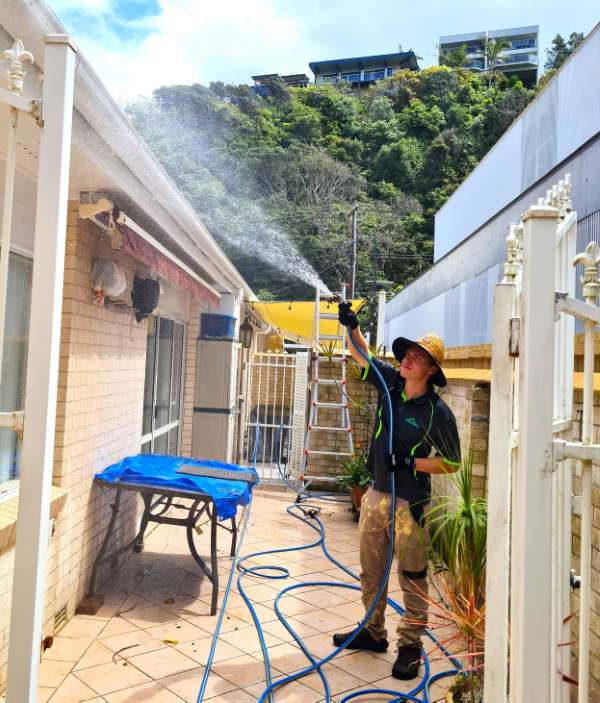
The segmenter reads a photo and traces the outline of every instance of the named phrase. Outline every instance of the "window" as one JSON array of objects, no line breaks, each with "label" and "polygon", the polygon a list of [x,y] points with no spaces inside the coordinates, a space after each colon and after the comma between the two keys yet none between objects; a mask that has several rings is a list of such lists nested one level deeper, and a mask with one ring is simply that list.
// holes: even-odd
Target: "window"
[{"label": "window", "polygon": [[360,77],[360,72],[350,72],[348,73],[342,73],[341,76],[341,80],[343,81],[352,83],[356,82],[360,82],[361,78]]},{"label": "window", "polygon": [[522,39],[512,40],[510,43],[512,49],[517,49],[532,48],[536,46],[536,40],[533,38],[526,39]]},{"label": "window", "polygon": [[[0,387],[0,411],[7,412],[23,409],[24,405],[31,291],[32,261],[24,257],[11,253],[9,260],[9,267],[2,375]],[[0,495],[15,488],[10,482],[18,478],[20,459],[20,447],[15,432],[6,428],[0,428]]]},{"label": "window", "polygon": [[181,393],[183,362],[184,336],[184,325],[178,323],[166,318],[151,316],[149,320],[148,327],[141,452],[145,453],[166,454],[175,455],[179,454]]},{"label": "window", "polygon": [[385,69],[373,69],[375,70],[365,71],[364,74],[364,80],[369,81],[382,80],[385,76]]},{"label": "window", "polygon": [[499,65],[508,64],[530,63],[537,64],[537,55],[529,53],[525,54],[512,54],[503,54],[500,58]]},{"label": "window", "polygon": [[337,78],[338,80],[337,74],[327,74],[322,76],[322,82],[325,83],[330,83],[334,84],[337,83]]}]

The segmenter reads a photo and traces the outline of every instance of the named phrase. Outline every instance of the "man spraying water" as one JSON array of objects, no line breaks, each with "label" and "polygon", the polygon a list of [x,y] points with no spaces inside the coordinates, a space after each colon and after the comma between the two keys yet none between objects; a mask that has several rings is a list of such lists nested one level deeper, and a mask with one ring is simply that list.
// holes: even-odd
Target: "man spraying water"
[{"label": "man spraying water", "polygon": [[[379,400],[367,466],[374,478],[361,503],[359,530],[360,538],[361,588],[363,605],[368,609],[384,578],[389,542],[391,488],[390,473],[394,471],[396,488],[395,546],[400,584],[403,592],[405,612],[397,627],[398,654],[391,673],[397,679],[408,680],[418,676],[422,649],[421,639],[427,623],[427,569],[430,543],[422,514],[431,496],[431,474],[453,473],[460,467],[460,444],[454,414],[435,391],[433,386],[444,387],[447,382],[441,367],[444,355],[444,345],[441,338],[433,333],[414,341],[399,336],[393,343],[392,350],[400,365],[399,370],[371,355],[350,302],[340,302],[339,307],[339,322],[350,329],[351,355],[363,368],[362,378],[379,388]],[[348,648],[383,652],[389,648],[385,626],[386,587],[365,628],[349,643]],[[390,394],[393,416],[390,422],[379,378],[383,378]],[[334,634],[333,643],[339,647],[351,633]],[[388,429],[391,425],[393,434],[391,455],[389,450]]]}]

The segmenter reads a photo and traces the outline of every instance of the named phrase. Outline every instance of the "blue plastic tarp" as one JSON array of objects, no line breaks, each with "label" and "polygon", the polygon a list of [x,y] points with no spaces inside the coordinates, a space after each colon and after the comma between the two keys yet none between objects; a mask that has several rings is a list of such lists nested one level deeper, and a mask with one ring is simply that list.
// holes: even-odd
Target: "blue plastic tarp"
[{"label": "blue plastic tarp", "polygon": [[159,494],[161,488],[173,490],[181,489],[210,495],[214,502],[218,518],[222,520],[232,518],[236,515],[238,505],[246,505],[251,501],[252,487],[248,482],[201,477],[176,473],[180,465],[194,465],[233,470],[255,471],[250,468],[216,461],[159,455],[140,454],[135,456],[128,457],[96,474],[95,478],[111,483],[122,482],[145,487],[156,487]]}]

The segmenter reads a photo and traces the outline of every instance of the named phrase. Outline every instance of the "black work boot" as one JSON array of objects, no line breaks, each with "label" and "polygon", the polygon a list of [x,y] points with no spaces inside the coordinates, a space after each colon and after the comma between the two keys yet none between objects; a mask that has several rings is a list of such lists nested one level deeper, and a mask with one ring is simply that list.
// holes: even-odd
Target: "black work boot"
[{"label": "black work boot", "polygon": [[[372,636],[365,626],[345,648],[352,649],[368,650],[375,652],[385,652],[388,647],[388,643],[387,639],[377,640]],[[349,631],[344,633],[337,633],[333,635],[333,642],[336,647],[340,647],[353,631]]]},{"label": "black work boot", "polygon": [[409,680],[417,677],[419,670],[421,657],[422,647],[419,645],[406,644],[408,645],[399,645],[397,657],[392,670],[392,676],[397,679],[404,680]]}]

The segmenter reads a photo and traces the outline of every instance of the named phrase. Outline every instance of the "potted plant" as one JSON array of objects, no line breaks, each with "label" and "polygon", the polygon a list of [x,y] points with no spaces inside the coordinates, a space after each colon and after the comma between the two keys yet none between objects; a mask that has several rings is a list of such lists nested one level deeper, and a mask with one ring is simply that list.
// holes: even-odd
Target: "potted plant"
[{"label": "potted plant", "polygon": [[436,626],[445,628],[449,626],[453,633],[442,642],[446,648],[455,649],[459,642],[463,650],[455,655],[464,662],[464,672],[455,679],[446,698],[449,703],[481,703],[483,699],[483,649],[485,633],[485,581],[487,518],[487,500],[474,495],[472,461],[469,455],[463,462],[460,470],[451,476],[455,494],[436,498],[427,514],[434,558],[441,568],[434,581],[437,598],[429,600]]},{"label": "potted plant", "polygon": [[363,449],[357,449],[352,458],[344,461],[343,465],[345,473],[337,477],[337,480],[343,489],[351,492],[353,508],[357,515],[360,510],[360,503],[365,492],[372,477],[370,472],[367,468],[367,461],[368,453]]}]

